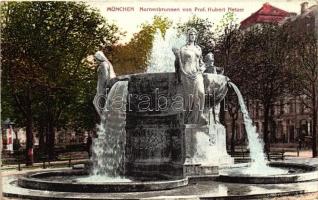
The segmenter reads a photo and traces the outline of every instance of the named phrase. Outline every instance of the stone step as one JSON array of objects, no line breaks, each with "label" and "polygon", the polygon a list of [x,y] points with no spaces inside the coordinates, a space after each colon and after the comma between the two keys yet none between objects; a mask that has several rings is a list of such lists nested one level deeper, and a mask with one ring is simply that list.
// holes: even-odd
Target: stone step
[{"label": "stone step", "polygon": [[211,166],[199,165],[201,164],[194,165],[188,164],[189,165],[183,165],[184,175],[188,176],[195,175],[213,175],[218,174],[218,166]]},{"label": "stone step", "polygon": [[249,158],[234,158],[234,162],[237,163],[247,163],[251,162],[251,159]]}]

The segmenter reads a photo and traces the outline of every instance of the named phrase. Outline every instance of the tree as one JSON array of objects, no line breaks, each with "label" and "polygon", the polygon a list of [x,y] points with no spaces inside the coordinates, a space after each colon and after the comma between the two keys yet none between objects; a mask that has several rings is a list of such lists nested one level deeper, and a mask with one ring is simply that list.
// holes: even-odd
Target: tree
[{"label": "tree", "polygon": [[[288,31],[289,35],[289,39],[287,43],[289,44],[288,53],[289,51],[289,56],[287,60],[290,67],[290,71],[292,71],[296,77],[295,81],[295,85],[298,90],[296,91],[298,95],[302,95],[306,97],[309,101],[302,101],[311,110],[312,124],[312,157],[318,157],[317,147],[318,121],[318,79],[318,39],[316,34],[314,30],[308,31],[307,27],[290,27],[286,27],[286,31]],[[302,25],[307,26],[307,23],[299,23]]]},{"label": "tree", "polygon": [[[241,89],[243,93],[248,88],[244,87],[246,80],[244,80],[244,73],[242,72],[239,60],[240,60],[240,51],[242,39],[242,32],[239,28],[239,25],[237,19],[233,13],[230,12],[225,14],[217,26],[216,33],[218,36],[216,44],[214,51],[216,55],[216,65],[224,68],[225,75],[229,77],[233,83],[237,84]],[[231,150],[233,154],[235,147],[235,142],[236,122],[238,118],[239,106],[235,94],[229,92],[227,100],[228,109],[228,113],[231,118]],[[225,121],[225,101],[222,101],[221,104],[220,116],[220,120],[225,126],[227,128]]]},{"label": "tree", "polygon": [[231,119],[231,132],[230,149],[232,154],[235,153],[235,146],[237,141],[236,140],[236,127],[237,129],[236,123],[239,116],[239,105],[237,99],[236,94],[233,93],[233,91],[229,91],[227,95],[228,97],[227,105],[228,107],[228,113]]},{"label": "tree", "polygon": [[155,34],[158,28],[164,36],[167,30],[172,26],[172,22],[168,20],[168,18],[160,16],[154,16],[154,17],[151,23],[147,22],[141,24],[141,30],[137,33],[134,34],[134,36],[128,44],[122,45],[117,45],[113,47],[114,51],[111,53],[110,57],[113,63],[116,72],[120,74],[138,73],[143,72],[147,69],[148,64],[147,62],[149,58],[151,51]]},{"label": "tree", "polygon": [[216,45],[215,50],[216,57],[218,65],[223,67],[228,76],[233,79],[239,79],[240,72],[239,70],[240,66],[239,66],[238,57],[239,57],[242,38],[242,32],[239,28],[239,24],[236,17],[235,17],[234,13],[226,13],[218,25],[216,31],[218,36]]},{"label": "tree", "polygon": [[188,21],[182,24],[178,24],[177,27],[180,33],[186,33],[189,28],[194,28],[198,31],[197,40],[197,44],[201,47],[203,56],[209,52],[212,52],[214,47],[212,46],[215,42],[215,36],[212,30],[213,25],[214,24],[207,19],[204,19],[200,18],[195,15],[193,15]]},{"label": "tree", "polygon": [[75,110],[69,111],[70,105],[78,103],[78,95],[82,90],[83,84],[89,80],[95,79],[94,74],[94,68],[88,66],[85,61],[88,55],[93,54],[98,45],[108,43],[113,44],[119,39],[119,35],[118,27],[112,24],[107,24],[100,14],[83,3],[71,2],[7,2],[3,8],[3,12],[5,20],[2,27],[2,49],[4,77],[4,84],[9,85],[10,90],[15,100],[15,104],[27,120],[26,124],[27,130],[27,152],[29,152],[29,156],[27,160],[28,164],[32,164],[32,158],[30,157],[33,147],[33,135],[32,131],[34,124],[35,111],[46,113],[43,115],[36,115],[41,118],[45,116],[45,121],[48,131],[48,153],[50,158],[53,158],[54,152],[55,128],[60,123],[68,123],[59,121],[66,111],[77,114]]},{"label": "tree", "polygon": [[240,66],[244,66],[245,79],[248,80],[249,86],[248,96],[254,100],[258,100],[263,104],[264,127],[263,136],[265,144],[265,151],[268,152],[270,147],[269,134],[269,125],[271,114],[270,110],[274,104],[280,97],[284,97],[289,91],[288,89],[294,77],[287,67],[286,58],[288,54],[286,50],[287,33],[283,29],[282,27],[270,24],[266,24],[254,27],[244,33],[244,39],[240,57]]}]

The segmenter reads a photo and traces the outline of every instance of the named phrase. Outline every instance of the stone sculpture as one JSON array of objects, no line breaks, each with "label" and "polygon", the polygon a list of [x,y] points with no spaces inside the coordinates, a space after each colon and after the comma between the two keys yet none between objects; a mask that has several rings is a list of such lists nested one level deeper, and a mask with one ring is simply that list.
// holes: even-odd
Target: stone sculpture
[{"label": "stone sculpture", "polygon": [[178,79],[181,83],[183,89],[184,111],[184,120],[186,124],[207,124],[207,120],[203,114],[205,98],[203,78],[202,74],[205,69],[205,65],[202,59],[202,52],[200,47],[196,43],[197,36],[197,32],[194,28],[190,28],[187,34],[187,44],[179,49],[174,48],[173,51],[176,57],[176,70]]},{"label": "stone sculpture", "polygon": [[224,71],[225,70],[221,67],[218,67],[214,66],[214,54],[211,52],[209,53],[205,56],[205,61],[206,71],[205,69],[204,73],[208,73],[219,74],[223,75]]},{"label": "stone sculpture", "polygon": [[98,72],[97,92],[95,96],[93,104],[100,117],[103,110],[103,106],[105,106],[102,101],[107,99],[106,98],[107,92],[106,88],[109,83],[110,79],[115,78],[116,76],[112,65],[108,59],[106,57],[102,51],[97,51],[94,56],[95,61],[98,65],[97,74]]},{"label": "stone sculpture", "polygon": [[[217,124],[220,123],[219,118],[220,109],[220,105],[218,101],[217,103],[215,97],[216,96],[215,89],[221,88],[219,87],[215,87],[217,82],[219,86],[223,84],[223,92],[218,92],[218,94],[222,94],[223,93],[225,95],[227,91],[227,87],[223,83],[227,83],[228,80],[223,81],[223,80],[218,81],[218,79],[228,78],[224,76],[214,76],[218,74],[223,75],[224,71],[225,70],[221,67],[216,67],[214,64],[214,56],[212,52],[209,52],[205,57],[205,63],[206,69],[203,76],[204,76],[205,90],[206,94],[208,94],[208,98],[209,97],[214,99],[207,99],[207,101],[213,101],[212,103],[210,102],[207,104],[211,106],[206,106],[206,108],[204,112],[205,116],[209,119],[209,124],[213,123]],[[224,98],[223,96],[222,99]]]}]

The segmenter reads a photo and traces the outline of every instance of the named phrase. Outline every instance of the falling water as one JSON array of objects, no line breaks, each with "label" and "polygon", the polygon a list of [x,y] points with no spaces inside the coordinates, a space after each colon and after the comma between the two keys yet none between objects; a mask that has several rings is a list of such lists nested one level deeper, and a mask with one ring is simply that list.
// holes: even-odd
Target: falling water
[{"label": "falling water", "polygon": [[268,162],[264,153],[263,146],[263,142],[256,131],[256,127],[254,126],[247,109],[245,104],[241,93],[237,86],[234,83],[230,82],[229,83],[232,87],[237,95],[242,114],[243,114],[243,118],[248,138],[248,147],[250,151],[251,161],[251,166],[244,171],[242,171],[242,173],[247,174],[258,174],[267,175],[282,174],[286,173],[286,170],[283,170],[278,168],[274,168],[267,166],[267,162]]},{"label": "falling water", "polygon": [[126,121],[126,105],[127,101],[128,85],[128,81],[119,81],[114,84],[109,93],[107,97],[105,109],[102,114],[101,124],[97,126],[98,130],[97,133],[98,137],[93,140],[92,151],[92,156],[91,160],[93,165],[90,176],[83,179],[80,181],[106,182],[104,181],[119,182],[129,181],[128,179],[124,179],[120,174],[124,174],[125,168],[125,155],[126,133],[125,129]]},{"label": "falling water", "polygon": [[186,40],[184,35],[182,35],[178,36],[177,32],[175,29],[169,28],[166,32],[164,39],[161,32],[158,28],[154,36],[153,47],[152,47],[150,59],[148,60],[148,64],[147,73],[169,72],[175,72],[174,64],[175,60],[175,57],[172,51],[172,48],[179,48],[183,45],[184,45]]}]

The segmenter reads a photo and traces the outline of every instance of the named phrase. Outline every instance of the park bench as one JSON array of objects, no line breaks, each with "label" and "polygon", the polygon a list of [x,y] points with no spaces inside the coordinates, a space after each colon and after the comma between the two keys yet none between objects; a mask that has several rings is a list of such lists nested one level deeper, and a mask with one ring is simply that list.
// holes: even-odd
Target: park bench
[{"label": "park bench", "polygon": [[49,167],[51,165],[50,160],[48,157],[48,155],[44,153],[40,153],[38,156],[38,162],[42,162],[42,168],[45,169],[46,167],[46,163],[48,163]]},{"label": "park bench", "polygon": [[269,161],[272,160],[284,160],[285,158],[285,152],[283,148],[281,151],[271,151],[267,153],[267,157]]},{"label": "park bench", "polygon": [[66,153],[62,153],[57,156],[57,160],[60,161],[68,161],[69,165],[70,168],[72,164],[72,160],[77,160],[88,159],[88,157],[87,152],[64,152]]},{"label": "park bench", "polygon": [[14,153],[10,154],[4,154],[4,158],[3,156],[1,164],[4,165],[18,165],[18,169],[20,172],[21,168],[21,164],[26,162],[25,161],[23,154],[26,153],[22,150],[16,150],[18,151],[14,151]]},{"label": "park bench", "polygon": [[241,151],[237,152],[237,151],[233,153],[231,153],[232,158],[233,157],[237,157],[248,158],[250,154],[249,155],[249,151]]},{"label": "park bench", "polygon": [[232,158],[233,157],[234,157],[235,163],[243,163],[250,162],[250,154],[249,150],[241,148],[242,149],[236,149],[236,151],[232,153],[230,152],[229,152]]}]

